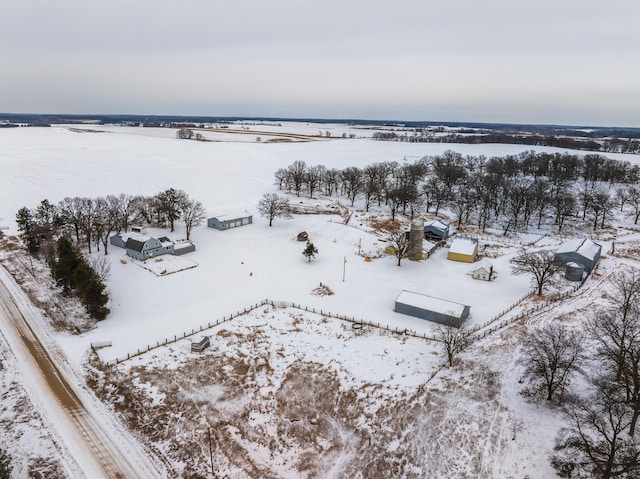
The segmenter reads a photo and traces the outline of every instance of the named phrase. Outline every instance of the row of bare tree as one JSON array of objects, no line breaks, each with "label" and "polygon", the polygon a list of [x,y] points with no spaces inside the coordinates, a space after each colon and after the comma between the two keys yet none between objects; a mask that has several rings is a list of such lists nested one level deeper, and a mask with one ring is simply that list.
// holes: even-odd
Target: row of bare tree
[{"label": "row of bare tree", "polygon": [[157,225],[170,226],[172,233],[176,221],[181,220],[185,223],[187,240],[193,228],[203,223],[207,213],[201,203],[190,198],[184,191],[170,188],[150,197],[124,194],[93,198],[85,197],[67,197],[55,205],[45,199],[34,209],[23,207],[17,212],[16,221],[24,242],[30,252],[38,252],[44,244],[45,256],[49,256],[48,247],[59,237],[74,237],[77,244],[85,243],[90,254],[94,243],[99,251],[102,244],[106,255],[108,253],[109,237],[114,233],[127,232],[132,225]]},{"label": "row of bare tree", "polygon": [[372,139],[382,141],[400,141],[416,143],[448,143],[481,144],[494,143],[527,145],[532,146],[550,146],[569,149],[586,150],[597,152],[630,153],[640,153],[640,140],[632,138],[622,138],[610,137],[597,139],[581,137],[573,137],[569,135],[554,135],[530,134],[526,135],[486,130],[482,132],[470,130],[465,134],[456,133],[444,134],[433,134],[429,131],[422,129],[410,133],[406,131],[399,133],[391,131],[376,132],[372,135]]},{"label": "row of bare tree", "polygon": [[[438,215],[441,209],[446,208],[454,215],[458,225],[465,223],[476,225],[484,231],[488,227],[501,227],[505,233],[515,229],[526,229],[532,225],[540,227],[545,222],[552,222],[560,231],[568,218],[579,218],[591,221],[595,229],[604,227],[614,208],[627,209],[637,224],[640,217],[640,189],[634,184],[640,177],[639,166],[594,155],[584,156],[528,152],[502,157],[464,156],[451,150],[443,154],[401,164],[391,161],[371,164],[363,168],[351,167],[340,170],[319,165],[309,166],[301,160],[275,172],[275,183],[279,188],[297,194],[339,196],[346,197],[353,207],[356,200],[361,200],[366,211],[374,204],[387,207],[393,221],[398,211],[412,218],[416,215],[429,212]],[[613,193],[610,187],[619,184]]]},{"label": "row of bare tree", "polygon": [[[640,407],[640,274],[636,269],[619,273],[615,278],[615,307],[597,315],[586,323],[585,333],[552,323],[536,328],[524,337],[521,361],[524,368],[524,378],[530,383],[523,393],[528,396],[541,394],[551,403],[561,403],[567,423],[557,438],[552,464],[561,477],[635,478],[640,476],[640,444],[637,433]],[[569,386],[579,378],[581,394],[572,393]]]}]

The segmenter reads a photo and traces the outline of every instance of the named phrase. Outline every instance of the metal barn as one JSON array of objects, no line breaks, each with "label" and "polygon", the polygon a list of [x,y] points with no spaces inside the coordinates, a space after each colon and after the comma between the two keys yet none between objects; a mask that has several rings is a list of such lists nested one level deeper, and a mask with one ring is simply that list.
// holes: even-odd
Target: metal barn
[{"label": "metal barn", "polygon": [[470,312],[470,306],[418,293],[403,290],[396,299],[394,311],[400,313],[437,323],[455,327],[459,327],[463,320],[469,316]]},{"label": "metal barn", "polygon": [[219,230],[225,230],[236,227],[252,224],[252,215],[245,211],[246,212],[223,213],[213,216],[207,220],[207,226]]}]

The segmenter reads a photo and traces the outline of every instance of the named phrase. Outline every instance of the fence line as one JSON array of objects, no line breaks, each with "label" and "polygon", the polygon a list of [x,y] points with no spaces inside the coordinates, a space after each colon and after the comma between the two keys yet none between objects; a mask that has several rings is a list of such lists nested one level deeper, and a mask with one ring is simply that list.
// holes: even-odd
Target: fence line
[{"label": "fence line", "polygon": [[[349,322],[354,325],[366,326],[381,329],[395,333],[430,341],[442,341],[434,335],[432,336],[405,328],[391,327],[387,324],[359,319],[330,312],[322,309],[318,309],[291,302],[265,299],[227,316],[223,316],[222,319],[216,320],[184,332],[173,337],[158,341],[143,348],[139,348],[134,352],[107,362],[107,365],[117,364],[155,349],[198,334],[204,330],[223,324],[265,305],[282,308],[289,307]],[[587,278],[572,289],[551,300],[540,303],[536,306],[504,320],[488,329],[484,329],[520,304],[534,293],[534,290],[528,293],[502,312],[483,324],[475,327],[468,331],[468,345],[483,338],[492,333],[518,320],[568,296],[582,287]],[[90,344],[93,349],[104,346],[111,346],[111,341]]]},{"label": "fence line", "polygon": [[488,322],[482,327],[476,328],[475,330],[471,331],[467,341],[467,345],[484,338],[488,335],[493,333],[504,327],[532,314],[552,304],[561,300],[574,293],[581,288],[586,280],[586,278],[573,288],[552,299],[550,299],[533,307],[521,312],[514,316],[506,319],[494,326],[475,335],[473,335],[491,322]]},{"label": "fence line", "polygon": [[391,327],[387,324],[382,324],[379,322],[368,321],[330,312],[322,309],[318,309],[291,302],[283,301],[275,301],[266,299],[259,302],[220,319],[192,329],[181,334],[174,335],[173,338],[168,338],[158,341],[154,344],[150,344],[143,348],[138,348],[135,352],[129,353],[125,356],[119,357],[106,363],[108,365],[118,364],[132,358],[146,353],[153,349],[161,347],[195,335],[207,329],[223,324],[232,320],[262,306],[269,305],[282,308],[287,307],[298,309],[302,311],[315,313],[324,316],[346,321],[354,325],[366,326],[426,340],[435,341],[440,341],[434,336],[430,336],[425,333],[421,333],[405,328]]}]

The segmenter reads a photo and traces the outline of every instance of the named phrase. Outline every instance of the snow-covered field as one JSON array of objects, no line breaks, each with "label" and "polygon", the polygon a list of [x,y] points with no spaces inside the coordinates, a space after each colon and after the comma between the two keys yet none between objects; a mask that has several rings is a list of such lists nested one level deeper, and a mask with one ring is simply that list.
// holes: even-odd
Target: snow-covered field
[{"label": "snow-covered field", "polygon": [[[520,153],[525,147],[514,145],[471,145],[417,144],[334,138],[353,131],[346,127],[321,125],[292,125],[288,132],[311,134],[331,130],[333,139],[296,143],[272,143],[237,140],[202,142],[175,139],[175,130],[90,126],[105,132],[75,132],[63,127],[0,130],[0,224],[15,232],[14,214],[21,206],[34,207],[45,197],[55,203],[68,196],[96,196],[122,193],[151,195],[170,187],[182,189],[211,211],[246,210],[254,213],[254,224],[222,232],[202,226],[191,232],[197,251],[180,258],[199,266],[169,274],[155,274],[129,261],[123,264],[124,251],[112,246],[109,250],[111,265],[109,318],[81,336],[60,332],[56,338],[77,370],[86,359],[92,342],[111,341],[113,346],[99,350],[100,359],[107,362],[212,322],[264,299],[290,302],[432,336],[433,324],[393,312],[394,300],[403,289],[471,305],[472,324],[482,324],[526,294],[532,288],[527,277],[510,275],[509,260],[519,246],[502,244],[499,256],[492,260],[498,276],[492,283],[473,280],[468,274],[472,265],[447,261],[445,248],[424,262],[404,261],[399,269],[393,256],[364,261],[358,250],[376,252],[384,246],[366,225],[366,214],[356,211],[346,226],[339,215],[296,215],[293,220],[275,219],[273,227],[257,215],[256,205],[263,193],[275,191],[272,173],[298,160],[338,168],[388,161],[411,161],[450,149],[466,154],[491,156]],[[210,333],[221,337],[210,353],[202,356],[203,365],[221,366],[228,360],[242,370],[253,367],[253,374],[241,379],[243,390],[233,414],[239,421],[248,419],[261,425],[241,431],[225,428],[225,440],[234,440],[259,468],[277,477],[300,477],[301,470],[289,467],[297,452],[321,451],[326,463],[339,464],[331,471],[318,461],[308,468],[325,477],[342,477],[354,467],[353,456],[362,453],[386,472],[379,477],[424,477],[437,470],[440,477],[555,477],[537,450],[549,451],[553,436],[540,429],[554,423],[546,417],[539,427],[522,415],[530,410],[513,387],[503,388],[502,383],[518,376],[510,355],[516,347],[512,337],[496,336],[491,346],[466,358],[459,370],[442,371],[429,389],[419,389],[441,365],[443,355],[432,343],[376,330],[358,334],[342,321],[304,313],[293,326],[291,310],[267,310],[234,319]],[[281,399],[276,408],[270,401],[290,380],[292,395],[308,385],[309,364],[318,365],[317,374],[343,394],[355,394],[353,422],[336,423],[342,417],[327,410],[322,420],[334,425],[323,444],[321,434],[311,443],[299,442],[308,429],[291,432],[290,440],[279,440],[278,426],[283,409],[303,407]],[[166,396],[167,371],[199,367],[184,340],[123,363],[113,375],[134,373],[135,383],[160,405]],[[381,413],[374,430],[384,438],[368,450],[366,428],[355,417],[364,411]],[[528,426],[518,445],[527,449],[514,460],[509,425],[514,413]],[[308,262],[295,235],[304,229],[320,252],[314,261]],[[215,384],[207,384],[215,411],[231,404]],[[258,477],[230,462],[222,464],[231,477]],[[148,232],[180,240],[186,235],[180,223],[174,233],[152,229]],[[324,297],[312,293],[322,282],[336,294]],[[268,448],[257,439],[261,430],[278,443]],[[546,238],[538,245],[550,248],[559,245],[560,238]],[[228,371],[218,378],[225,389],[234,376]],[[364,382],[378,393],[360,397]],[[272,370],[262,373],[256,358],[262,358]],[[454,434],[445,440],[447,426],[458,421]],[[607,155],[638,163],[640,156]],[[489,385],[482,395],[474,385],[478,380]],[[198,421],[186,409],[184,420]],[[195,467],[203,458],[194,458],[187,466]],[[329,206],[329,198],[312,201]],[[441,442],[431,443],[433,430]],[[554,148],[541,148],[537,151],[562,151]],[[310,199],[291,197],[293,203]],[[605,252],[610,244],[602,238]],[[153,385],[162,376],[162,385]]]}]

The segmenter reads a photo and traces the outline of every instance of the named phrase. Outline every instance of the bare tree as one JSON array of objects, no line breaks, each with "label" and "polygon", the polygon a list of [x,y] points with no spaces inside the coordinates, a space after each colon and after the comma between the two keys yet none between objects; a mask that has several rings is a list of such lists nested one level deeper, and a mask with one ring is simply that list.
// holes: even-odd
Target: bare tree
[{"label": "bare tree", "polygon": [[579,370],[585,357],[581,334],[555,324],[548,324],[535,329],[524,337],[522,347],[522,357],[520,361],[524,366],[526,375],[532,383],[541,385],[546,393],[546,399],[550,401],[553,397],[554,393],[563,391],[568,387],[572,374]]},{"label": "bare tree", "polygon": [[628,190],[628,201],[633,209],[634,224],[637,224],[640,217],[640,188],[633,186],[629,186],[627,192]]},{"label": "bare tree", "polygon": [[409,238],[409,234],[399,224],[395,223],[392,227],[385,232],[384,239],[394,251],[394,255],[397,259],[397,266],[401,266],[401,260],[409,256],[413,243]]},{"label": "bare tree", "polygon": [[455,358],[469,343],[471,333],[468,329],[469,320],[465,317],[460,323],[458,327],[443,325],[439,325],[436,329],[435,338],[443,343],[448,365],[452,366]]},{"label": "bare tree", "polygon": [[262,216],[269,219],[269,225],[271,228],[273,219],[278,217],[285,218],[291,218],[289,202],[288,198],[280,196],[274,193],[265,193],[259,202],[257,207],[260,214]]},{"label": "bare tree", "polygon": [[340,173],[335,167],[330,169],[326,169],[323,173],[322,179],[322,183],[324,187],[324,194],[331,197],[336,190],[339,181]]},{"label": "bare tree", "polygon": [[554,257],[553,253],[548,251],[530,252],[524,250],[511,260],[512,266],[512,273],[515,275],[529,274],[533,275],[534,281],[537,288],[537,294],[541,296],[545,285],[549,284],[561,266],[554,264]]},{"label": "bare tree", "polygon": [[356,167],[348,167],[340,172],[340,178],[346,195],[351,201],[351,206],[353,206],[356,198],[362,189],[363,179],[363,171]]},{"label": "bare tree", "polygon": [[567,218],[575,215],[576,207],[576,201],[574,196],[567,191],[560,190],[556,192],[552,199],[555,212],[555,219],[558,226],[558,231],[561,231]]},{"label": "bare tree", "polygon": [[161,192],[156,195],[157,206],[159,213],[163,215],[165,219],[169,222],[171,232],[174,232],[174,224],[176,220],[180,218],[182,209],[188,198],[185,192],[181,190],[177,190],[173,188],[170,188]]},{"label": "bare tree", "polygon": [[640,417],[640,312],[638,308],[638,300],[640,300],[640,273],[632,269],[617,273],[612,282],[617,287],[614,295],[616,302],[616,310],[598,315],[589,322],[587,330],[598,345],[597,355],[602,364],[601,369],[609,375],[611,380],[621,391],[622,401],[632,410],[632,416],[629,431],[629,435],[635,435],[637,423]]},{"label": "bare tree", "polygon": [[180,129],[176,132],[176,138],[179,139],[192,139],[194,132],[191,130],[184,128]]},{"label": "bare tree", "polygon": [[94,230],[94,223],[97,213],[97,208],[96,201],[90,198],[81,198],[80,200],[82,211],[80,226],[80,229],[84,234],[86,238],[88,248],[88,252],[91,253],[91,244],[92,234]]},{"label": "bare tree", "polygon": [[88,256],[88,262],[103,283],[107,283],[111,276],[111,264],[109,260],[104,256]]},{"label": "bare tree", "polygon": [[615,206],[615,203],[606,189],[602,188],[593,188],[587,208],[591,215],[594,222],[594,230],[596,230],[600,221],[600,228],[604,228],[607,216]]},{"label": "bare tree", "polygon": [[296,161],[288,167],[287,170],[289,181],[289,183],[298,197],[300,193],[302,186],[304,183],[307,170],[307,164],[303,161]]},{"label": "bare tree", "polygon": [[120,207],[118,198],[113,195],[108,195],[106,198],[100,197],[94,200],[95,215],[93,223],[93,229],[97,245],[99,250],[100,241],[103,244],[105,256],[108,254],[108,247],[110,234],[117,229],[120,222]]},{"label": "bare tree", "polygon": [[326,167],[319,165],[321,166],[315,166],[309,167],[306,171],[304,175],[304,184],[305,184],[310,197],[313,198],[314,192],[318,189],[323,174]]},{"label": "bare tree", "polygon": [[631,419],[630,411],[618,399],[614,390],[605,382],[599,382],[596,386],[596,391],[591,397],[577,400],[565,410],[570,424],[562,430],[555,448],[557,452],[552,459],[552,464],[562,477],[596,477],[600,479],[610,479],[615,477],[631,479],[637,478],[640,473],[640,445],[623,432],[629,427]]},{"label": "bare tree", "polygon": [[198,201],[187,199],[184,204],[182,210],[182,219],[185,223],[186,233],[186,239],[189,240],[192,229],[202,224],[206,218],[206,212],[202,204]]}]

